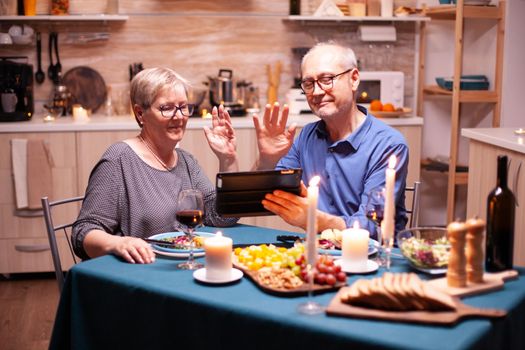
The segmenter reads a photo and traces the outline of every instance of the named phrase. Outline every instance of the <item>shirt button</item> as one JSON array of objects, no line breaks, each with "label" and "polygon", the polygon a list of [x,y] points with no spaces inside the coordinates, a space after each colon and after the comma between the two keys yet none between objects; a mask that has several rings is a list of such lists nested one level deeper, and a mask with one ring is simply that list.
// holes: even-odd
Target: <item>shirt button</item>
[{"label": "shirt button", "polygon": [[329,150],[330,153],[333,153],[334,151],[333,147],[332,149],[331,147]]}]

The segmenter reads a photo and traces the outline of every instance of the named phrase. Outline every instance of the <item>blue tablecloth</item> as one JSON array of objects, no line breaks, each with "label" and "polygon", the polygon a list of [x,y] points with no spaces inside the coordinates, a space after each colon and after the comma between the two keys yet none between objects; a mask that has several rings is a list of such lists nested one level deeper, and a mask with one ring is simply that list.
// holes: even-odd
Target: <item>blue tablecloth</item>
[{"label": "blue tablecloth", "polygon": [[[525,270],[519,268],[520,278],[506,283],[503,290],[463,299],[465,303],[480,307],[505,309],[509,312],[507,317],[495,320],[481,319],[466,319],[453,326],[439,326],[334,317],[324,315],[307,316],[297,313],[297,305],[306,301],[306,297],[283,297],[266,294],[246,278],[229,285],[203,285],[192,278],[192,271],[178,270],[176,266],[180,260],[159,257],[155,263],[147,265],[125,263],[113,256],[105,256],[78,264],[69,271],[59,305],[50,345],[51,349],[173,349],[189,346],[198,349],[328,349],[374,348],[379,349],[525,349]],[[234,239],[234,243],[256,243],[275,242],[275,237],[284,232],[249,226],[240,225],[221,230]],[[326,306],[336,293],[328,293],[313,297],[316,301]],[[404,261],[395,259],[393,272],[401,272],[410,269]],[[363,276],[351,276],[348,284]],[[202,231],[217,231],[214,227]],[[364,276],[370,278],[378,275]]]}]

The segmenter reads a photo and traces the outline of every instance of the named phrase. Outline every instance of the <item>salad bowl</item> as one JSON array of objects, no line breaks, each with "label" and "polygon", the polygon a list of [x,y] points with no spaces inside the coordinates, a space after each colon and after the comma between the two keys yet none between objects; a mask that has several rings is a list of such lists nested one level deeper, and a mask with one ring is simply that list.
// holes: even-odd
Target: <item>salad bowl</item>
[{"label": "salad bowl", "polygon": [[408,261],[412,267],[420,271],[431,274],[442,274],[446,273],[450,251],[451,247],[447,237],[447,232],[446,228],[440,227],[417,227],[407,229],[398,233],[397,238],[397,244],[400,249],[402,254]]}]

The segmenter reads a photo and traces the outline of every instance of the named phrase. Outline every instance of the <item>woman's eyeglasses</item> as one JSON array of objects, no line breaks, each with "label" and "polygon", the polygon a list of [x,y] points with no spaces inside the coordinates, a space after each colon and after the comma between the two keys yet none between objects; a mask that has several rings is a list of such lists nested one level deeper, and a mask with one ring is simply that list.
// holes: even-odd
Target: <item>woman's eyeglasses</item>
[{"label": "woman's eyeglasses", "polygon": [[184,104],[186,105],[177,106],[171,105],[167,105],[159,107],[159,110],[161,114],[164,118],[173,118],[176,114],[179,110],[183,117],[184,116],[188,117],[192,115],[196,106],[193,104]]},{"label": "woman's eyeglasses", "polygon": [[330,91],[333,87],[333,83],[334,79],[342,75],[352,71],[355,68],[351,68],[341,73],[335,75],[329,76],[323,76],[317,79],[306,79],[301,81],[301,88],[305,94],[310,94],[314,91],[316,82],[323,91]]}]

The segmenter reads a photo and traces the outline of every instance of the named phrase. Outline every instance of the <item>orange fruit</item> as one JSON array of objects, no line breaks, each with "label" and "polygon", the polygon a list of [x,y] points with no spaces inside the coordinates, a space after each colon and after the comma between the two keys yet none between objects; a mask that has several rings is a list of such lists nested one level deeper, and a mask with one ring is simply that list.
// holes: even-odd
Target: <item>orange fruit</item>
[{"label": "orange fruit", "polygon": [[383,108],[383,106],[380,100],[372,100],[370,104],[370,110],[373,111],[381,111]]},{"label": "orange fruit", "polygon": [[383,107],[382,111],[387,112],[393,112],[395,111],[395,107],[391,103],[387,103],[383,105]]}]

